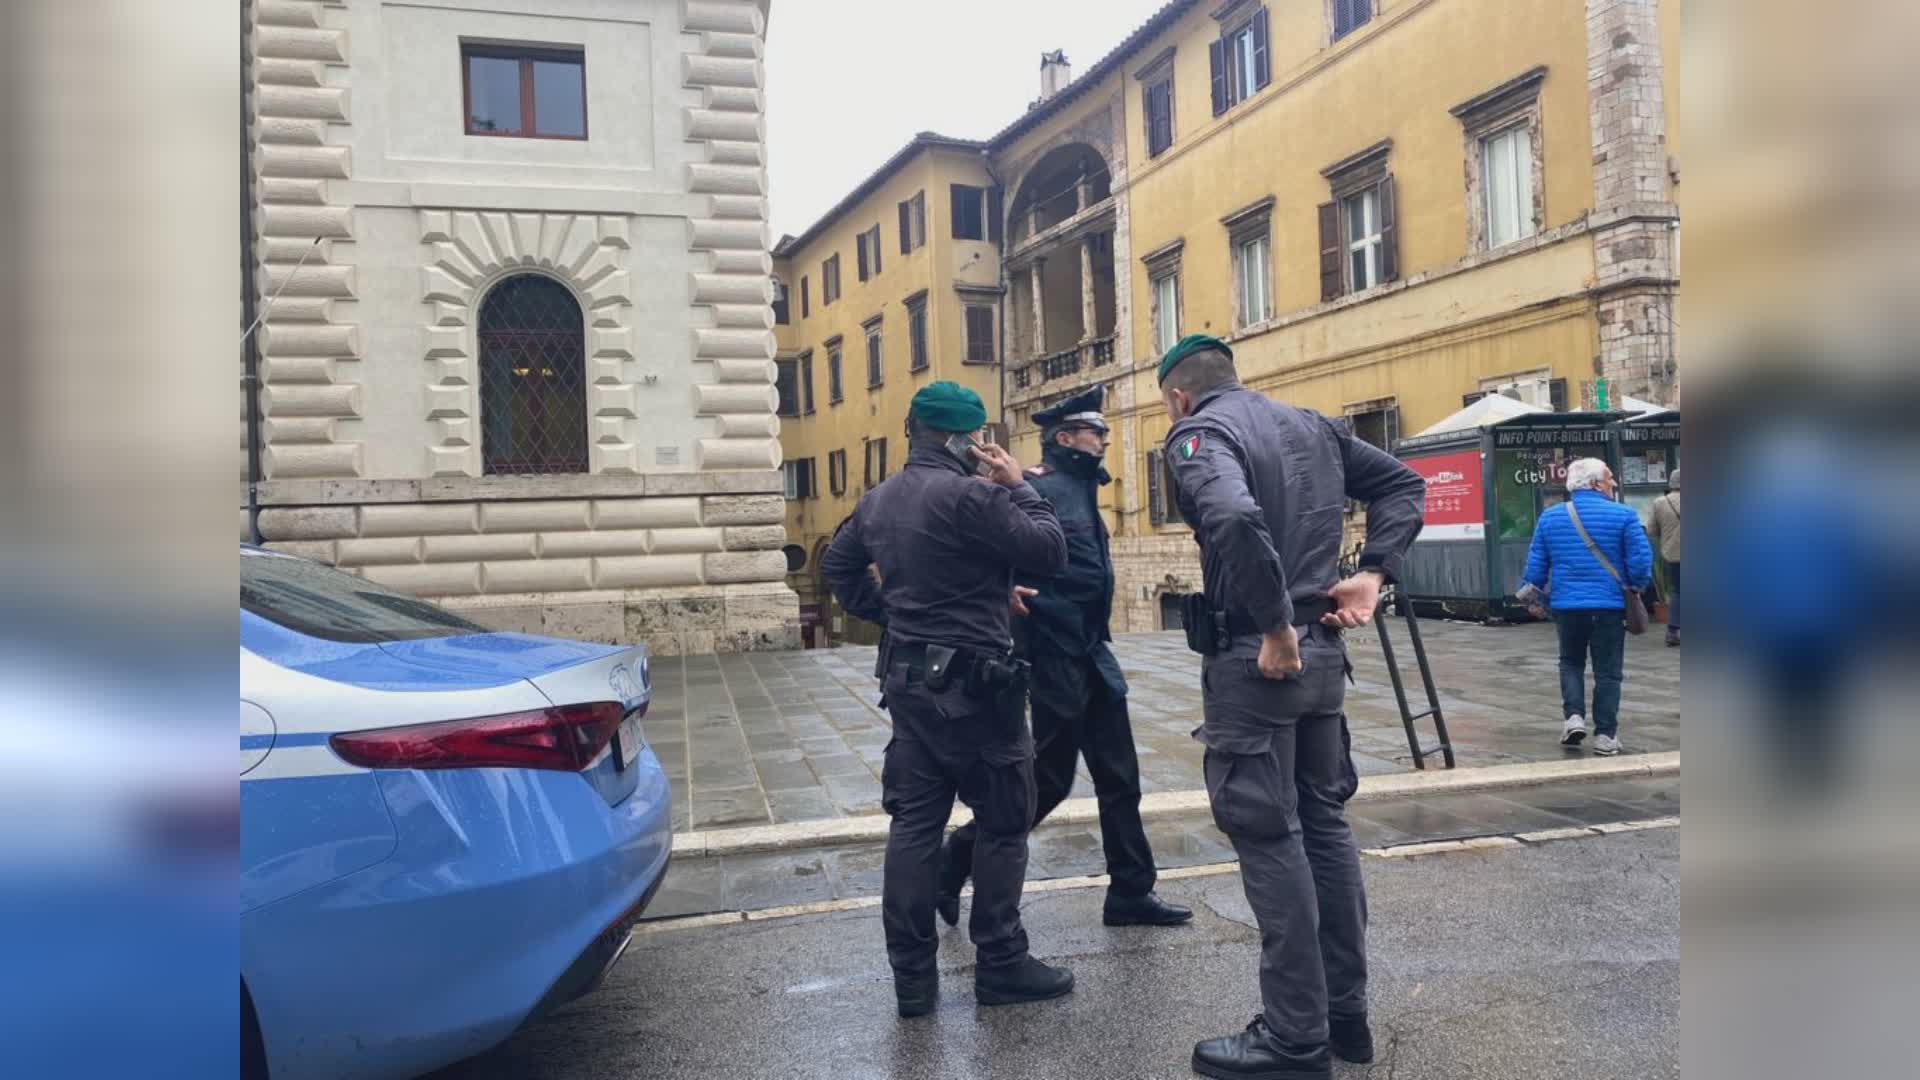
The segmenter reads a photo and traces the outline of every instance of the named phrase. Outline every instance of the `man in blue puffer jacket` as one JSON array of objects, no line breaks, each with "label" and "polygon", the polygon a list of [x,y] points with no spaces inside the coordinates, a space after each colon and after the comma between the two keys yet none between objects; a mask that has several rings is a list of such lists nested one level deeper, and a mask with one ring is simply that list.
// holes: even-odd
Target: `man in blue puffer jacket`
[{"label": "man in blue puffer jacket", "polygon": [[[1617,725],[1623,673],[1625,630],[1623,588],[1583,540],[1566,503],[1552,507],[1540,515],[1522,581],[1548,593],[1558,629],[1560,676],[1564,719],[1561,744],[1575,748],[1586,738],[1584,670],[1590,652],[1594,670],[1593,721],[1594,753],[1604,755],[1618,754]],[[1566,474],[1571,507],[1598,549],[1635,592],[1646,588],[1652,580],[1652,549],[1636,513],[1614,500],[1615,482],[1610,467],[1597,458],[1574,460]]]}]

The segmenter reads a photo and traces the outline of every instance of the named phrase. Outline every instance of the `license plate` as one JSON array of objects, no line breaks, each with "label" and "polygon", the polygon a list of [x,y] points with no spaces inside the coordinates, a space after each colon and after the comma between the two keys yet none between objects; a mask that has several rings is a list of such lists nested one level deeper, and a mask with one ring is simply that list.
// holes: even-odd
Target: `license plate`
[{"label": "license plate", "polygon": [[642,745],[642,735],[638,715],[628,715],[621,723],[616,731],[615,742],[619,765],[623,769],[631,765],[637,757]]}]

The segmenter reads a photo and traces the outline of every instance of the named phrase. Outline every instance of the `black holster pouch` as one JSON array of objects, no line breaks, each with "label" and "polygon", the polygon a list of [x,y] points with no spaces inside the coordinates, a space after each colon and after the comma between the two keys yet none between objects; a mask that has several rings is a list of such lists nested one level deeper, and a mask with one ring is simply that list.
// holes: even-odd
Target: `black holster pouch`
[{"label": "black holster pouch", "polygon": [[1027,661],[1008,657],[981,656],[971,665],[967,675],[967,690],[972,696],[998,698],[1024,690],[1030,665]]},{"label": "black holster pouch", "polygon": [[925,658],[924,683],[928,689],[936,693],[944,691],[951,685],[956,674],[953,669],[957,650],[952,647],[933,645],[926,645],[925,650]]},{"label": "black holster pouch", "polygon": [[1204,593],[1191,593],[1181,598],[1183,628],[1190,650],[1204,656],[1213,656],[1225,651],[1231,646],[1231,636],[1228,630],[1227,612],[1214,610]]}]

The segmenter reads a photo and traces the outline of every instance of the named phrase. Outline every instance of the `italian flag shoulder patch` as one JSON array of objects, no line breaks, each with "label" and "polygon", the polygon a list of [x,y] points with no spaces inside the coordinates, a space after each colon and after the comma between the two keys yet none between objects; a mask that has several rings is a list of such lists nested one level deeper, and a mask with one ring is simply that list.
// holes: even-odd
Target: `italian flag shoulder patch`
[{"label": "italian flag shoulder patch", "polygon": [[1193,458],[1199,448],[1201,440],[1200,435],[1196,433],[1187,436],[1181,440],[1176,449],[1183,460]]}]

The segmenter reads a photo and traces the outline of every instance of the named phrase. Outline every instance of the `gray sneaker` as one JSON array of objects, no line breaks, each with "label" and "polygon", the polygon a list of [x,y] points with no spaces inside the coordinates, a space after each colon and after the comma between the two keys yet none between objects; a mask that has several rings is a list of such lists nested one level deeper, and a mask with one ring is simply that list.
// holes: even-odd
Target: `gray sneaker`
[{"label": "gray sneaker", "polygon": [[1614,736],[1606,735],[1597,735],[1594,739],[1592,751],[1597,755],[1606,756],[1617,755],[1620,751],[1620,744]]},{"label": "gray sneaker", "polygon": [[1587,734],[1584,717],[1576,713],[1565,720],[1560,741],[1561,745],[1568,747],[1578,747],[1584,740]]}]

